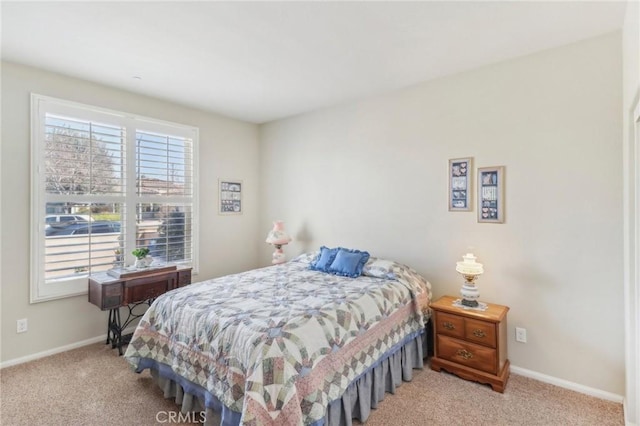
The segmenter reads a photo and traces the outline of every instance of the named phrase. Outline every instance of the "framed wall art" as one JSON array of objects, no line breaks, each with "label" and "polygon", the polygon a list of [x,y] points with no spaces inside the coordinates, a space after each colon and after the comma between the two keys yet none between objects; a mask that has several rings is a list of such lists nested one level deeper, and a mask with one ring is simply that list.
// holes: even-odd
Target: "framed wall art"
[{"label": "framed wall art", "polygon": [[449,211],[472,211],[472,180],[473,158],[450,159],[448,171],[449,176],[448,207]]},{"label": "framed wall art", "polygon": [[242,214],[242,180],[219,179],[219,214],[225,215]]},{"label": "framed wall art", "polygon": [[478,168],[478,175],[477,179],[478,191],[478,222],[495,223],[504,223],[505,217],[505,194],[504,190],[505,184],[505,170],[504,166],[497,166],[495,167],[488,167]]}]

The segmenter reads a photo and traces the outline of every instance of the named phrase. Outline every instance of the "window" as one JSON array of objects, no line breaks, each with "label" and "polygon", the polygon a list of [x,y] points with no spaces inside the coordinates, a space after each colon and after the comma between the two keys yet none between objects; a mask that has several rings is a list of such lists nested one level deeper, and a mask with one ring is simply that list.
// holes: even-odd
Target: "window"
[{"label": "window", "polygon": [[133,263],[131,252],[135,247],[148,247],[155,262],[185,264],[197,269],[196,243],[197,227],[196,169],[194,159],[197,155],[198,129],[32,94],[32,255],[31,302],[37,302],[87,293],[87,275]]}]

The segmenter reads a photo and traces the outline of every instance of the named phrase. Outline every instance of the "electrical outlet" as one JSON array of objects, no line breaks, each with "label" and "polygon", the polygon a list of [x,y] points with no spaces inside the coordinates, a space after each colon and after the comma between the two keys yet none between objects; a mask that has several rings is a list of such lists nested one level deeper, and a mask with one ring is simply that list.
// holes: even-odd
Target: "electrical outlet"
[{"label": "electrical outlet", "polygon": [[525,343],[527,342],[527,338],[526,329],[524,328],[517,327],[515,328],[516,336],[516,341],[520,342]]},{"label": "electrical outlet", "polygon": [[21,319],[17,320],[17,333],[21,333],[29,331],[28,330],[28,321],[25,317],[25,319]]}]

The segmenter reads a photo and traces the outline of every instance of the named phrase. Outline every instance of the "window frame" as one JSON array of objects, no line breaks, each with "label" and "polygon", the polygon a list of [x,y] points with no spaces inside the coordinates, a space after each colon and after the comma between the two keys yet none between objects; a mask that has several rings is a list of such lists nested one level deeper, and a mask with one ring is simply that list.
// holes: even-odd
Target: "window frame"
[{"label": "window frame", "polygon": [[[132,242],[135,248],[136,234],[136,204],[154,202],[162,204],[181,203],[191,204],[191,225],[192,259],[190,264],[195,275],[198,270],[199,191],[198,186],[198,161],[199,129],[195,127],[89,105],[31,93],[31,183],[30,288],[30,303],[35,303],[87,294],[88,288],[87,275],[66,279],[45,281],[45,219],[47,215],[45,205],[57,196],[46,193],[45,176],[45,126],[46,114],[58,114],[81,119],[116,125],[125,129],[126,135],[124,142],[126,168],[124,172],[125,186],[123,195],[68,195],[64,199],[84,201],[88,198],[97,203],[124,203],[123,219],[126,264],[131,264],[135,258],[128,252]],[[136,165],[135,156],[137,131],[149,131],[191,139],[191,196],[157,196],[151,197],[138,195],[136,191]]]}]

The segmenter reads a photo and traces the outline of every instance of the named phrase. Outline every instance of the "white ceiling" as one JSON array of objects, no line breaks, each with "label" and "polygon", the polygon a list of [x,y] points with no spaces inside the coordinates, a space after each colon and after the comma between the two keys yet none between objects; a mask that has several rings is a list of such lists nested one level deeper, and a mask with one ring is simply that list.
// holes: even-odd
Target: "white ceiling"
[{"label": "white ceiling", "polygon": [[436,2],[106,2],[12,2],[2,1],[2,60],[25,64],[218,113],[250,122],[261,123],[372,95],[613,31],[622,27],[626,2]]}]

